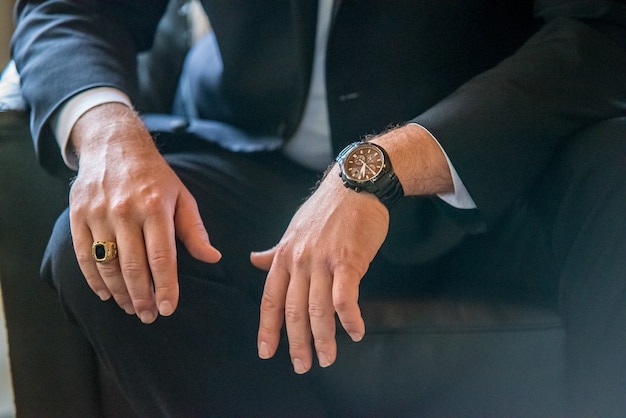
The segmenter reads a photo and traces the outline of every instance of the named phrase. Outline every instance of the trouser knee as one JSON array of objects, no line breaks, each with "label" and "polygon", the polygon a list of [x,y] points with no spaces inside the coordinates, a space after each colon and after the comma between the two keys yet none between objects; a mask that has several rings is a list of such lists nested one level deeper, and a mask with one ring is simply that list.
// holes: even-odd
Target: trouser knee
[{"label": "trouser knee", "polygon": [[540,178],[532,198],[543,214],[546,223],[551,231],[556,258],[561,260],[569,254],[572,245],[583,231],[612,229],[616,231],[625,231],[626,225],[626,185],[626,118],[615,118],[595,125],[566,140],[546,175]]},{"label": "trouser knee", "polygon": [[[75,256],[70,228],[69,215],[69,211],[65,210],[60,216],[55,224],[43,257],[41,268],[41,275],[43,279],[54,287],[61,297],[64,307],[66,307],[66,302],[71,299],[64,294],[76,286],[82,287],[86,286],[86,284],[79,267]],[[72,289],[71,294],[77,289]]]}]

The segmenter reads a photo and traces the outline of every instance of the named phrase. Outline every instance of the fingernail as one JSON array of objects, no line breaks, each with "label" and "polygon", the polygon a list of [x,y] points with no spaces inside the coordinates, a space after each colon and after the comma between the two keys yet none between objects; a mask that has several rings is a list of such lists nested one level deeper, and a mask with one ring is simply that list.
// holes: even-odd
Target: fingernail
[{"label": "fingernail", "polygon": [[142,322],[147,324],[152,323],[155,319],[156,316],[150,311],[141,311],[138,315],[140,319]]},{"label": "fingernail", "polygon": [[97,292],[97,296],[103,301],[104,301],[108,300],[111,296],[112,295],[108,292],[103,290]]},{"label": "fingernail", "polygon": [[134,315],[135,313],[134,307],[133,307],[132,303],[128,303],[121,306],[124,311],[129,315]]},{"label": "fingernail", "polygon": [[349,334],[351,338],[354,342],[359,342],[363,337],[360,333],[354,332]]},{"label": "fingernail", "polygon": [[222,256],[222,253],[218,250],[215,248],[214,249],[216,256],[217,257],[221,260]]},{"label": "fingernail", "polygon": [[320,366],[324,368],[329,366],[332,364],[331,363],[328,356],[324,353],[322,352],[318,352],[318,361]]},{"label": "fingernail", "polygon": [[169,301],[162,301],[159,305],[159,311],[160,315],[165,316],[169,316],[174,312],[174,308],[171,302]]},{"label": "fingernail", "polygon": [[258,348],[258,354],[261,359],[269,359],[271,356],[271,352],[269,346],[266,342],[263,341],[259,343]]},{"label": "fingernail", "polygon": [[302,374],[306,373],[308,369],[306,368],[305,367],[302,361],[298,358],[294,358],[293,360],[293,364],[294,370],[297,374]]}]

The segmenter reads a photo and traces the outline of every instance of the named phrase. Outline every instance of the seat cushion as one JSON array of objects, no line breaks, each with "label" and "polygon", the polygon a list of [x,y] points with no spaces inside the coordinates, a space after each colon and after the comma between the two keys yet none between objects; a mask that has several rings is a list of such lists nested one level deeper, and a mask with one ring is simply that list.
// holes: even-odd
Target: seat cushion
[{"label": "seat cushion", "polygon": [[362,303],[362,309],[367,329],[365,338],[360,343],[353,343],[339,331],[338,362],[327,370],[315,372],[324,390],[323,394],[337,408],[335,413],[344,416],[372,416],[469,417],[502,416],[511,417],[556,416],[561,409],[564,372],[564,331],[559,316],[550,309],[449,299],[434,300],[380,301]]}]

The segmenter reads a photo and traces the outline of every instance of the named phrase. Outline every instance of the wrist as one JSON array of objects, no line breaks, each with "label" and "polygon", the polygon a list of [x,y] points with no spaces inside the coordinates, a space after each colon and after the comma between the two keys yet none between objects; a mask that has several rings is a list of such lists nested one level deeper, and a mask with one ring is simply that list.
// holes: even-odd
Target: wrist
[{"label": "wrist", "polygon": [[370,142],[377,144],[385,149],[402,186],[406,196],[419,196],[432,195],[453,192],[454,186],[447,160],[438,143],[426,129],[416,124],[410,124],[392,130],[371,139]]},{"label": "wrist", "polygon": [[65,164],[72,170],[78,170],[77,159],[70,140],[70,133],[78,119],[86,112],[95,107],[102,104],[115,102],[121,103],[132,109],[132,104],[127,95],[120,91],[110,87],[94,87],[86,90],[73,96],[63,104],[61,106],[50,119],[50,125],[55,136]]},{"label": "wrist", "polygon": [[147,147],[156,149],[149,133],[141,120],[133,110],[120,103],[106,103],[95,107],[84,113],[77,121],[70,134],[70,143],[78,160],[93,156],[97,158],[128,152],[129,147],[135,150]]}]

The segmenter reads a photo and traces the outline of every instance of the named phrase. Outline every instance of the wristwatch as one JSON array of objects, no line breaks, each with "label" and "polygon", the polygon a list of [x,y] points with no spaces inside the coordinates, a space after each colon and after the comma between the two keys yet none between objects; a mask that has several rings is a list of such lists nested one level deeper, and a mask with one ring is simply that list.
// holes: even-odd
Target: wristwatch
[{"label": "wristwatch", "polygon": [[401,184],[394,171],[387,153],[381,146],[373,143],[359,141],[349,145],[340,152],[336,158],[340,168],[340,176],[345,187],[352,189],[357,192],[364,191],[374,194],[379,200],[389,208],[400,198],[404,196],[404,191]]}]

